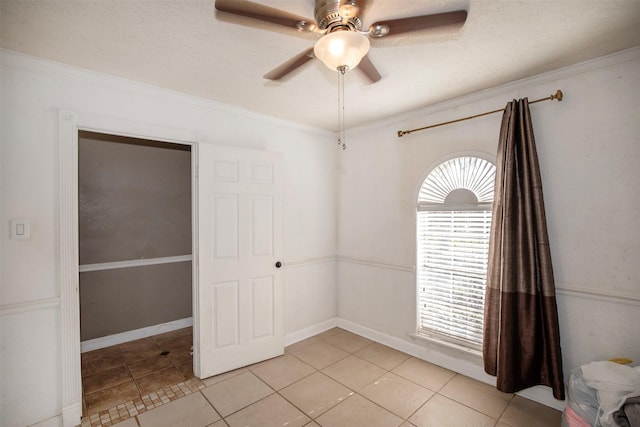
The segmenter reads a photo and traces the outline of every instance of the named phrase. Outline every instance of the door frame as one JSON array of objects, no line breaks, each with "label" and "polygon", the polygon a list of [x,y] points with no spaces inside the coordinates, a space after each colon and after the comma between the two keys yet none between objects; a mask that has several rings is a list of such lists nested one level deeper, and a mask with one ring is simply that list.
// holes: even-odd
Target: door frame
[{"label": "door frame", "polygon": [[[172,143],[191,145],[192,241],[192,314],[194,321],[194,337],[198,334],[198,271],[197,267],[198,251],[198,144],[206,140],[201,133],[194,131],[64,110],[58,110],[59,131],[59,178],[58,187],[59,241],[58,278],[60,286],[60,339],[62,420],[65,427],[77,426],[81,422],[82,412],[82,396],[80,342],[79,262],[78,209],[78,131],[86,131]],[[194,339],[193,358],[194,370],[197,376],[200,370],[199,343]]]}]

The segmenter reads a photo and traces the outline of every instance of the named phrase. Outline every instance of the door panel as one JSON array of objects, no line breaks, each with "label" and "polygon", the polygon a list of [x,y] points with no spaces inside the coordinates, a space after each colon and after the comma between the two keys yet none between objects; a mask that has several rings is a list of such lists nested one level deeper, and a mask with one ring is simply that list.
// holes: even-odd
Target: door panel
[{"label": "door panel", "polygon": [[214,311],[213,326],[215,327],[214,334],[214,348],[223,348],[239,344],[239,339],[238,335],[239,329],[238,321],[239,309],[239,297],[238,287],[239,283],[236,281],[212,284],[213,298],[211,302]]},{"label": "door panel", "polygon": [[220,261],[224,259],[233,259],[237,260],[239,253],[239,204],[237,195],[223,195],[217,194],[212,196],[212,213],[210,220],[212,223],[210,227],[213,233],[210,237],[213,241],[215,245],[213,256],[210,262]]},{"label": "door panel", "polygon": [[274,243],[273,232],[273,198],[270,196],[253,196],[251,209],[252,217],[252,222],[251,226],[252,232],[252,256],[272,256],[274,252],[273,243]]},{"label": "door panel", "polygon": [[273,280],[272,276],[253,279],[252,284],[252,291],[253,311],[252,315],[253,323],[253,339],[259,339],[274,335],[274,304],[273,297],[275,293]]},{"label": "door panel", "polygon": [[195,348],[197,352],[196,375],[204,378],[283,354],[283,297],[281,271],[274,266],[282,254],[282,175],[281,156],[277,153],[202,144],[198,147],[199,170],[198,183],[198,272],[197,313],[194,330]]}]

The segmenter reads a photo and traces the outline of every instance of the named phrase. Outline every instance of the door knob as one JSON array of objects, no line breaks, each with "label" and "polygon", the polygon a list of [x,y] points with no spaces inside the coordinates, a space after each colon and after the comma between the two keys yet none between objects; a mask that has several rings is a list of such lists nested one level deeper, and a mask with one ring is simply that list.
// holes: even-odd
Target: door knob
[{"label": "door knob", "polygon": [[281,268],[282,264],[280,261],[278,261],[275,263],[275,267],[277,268]]}]

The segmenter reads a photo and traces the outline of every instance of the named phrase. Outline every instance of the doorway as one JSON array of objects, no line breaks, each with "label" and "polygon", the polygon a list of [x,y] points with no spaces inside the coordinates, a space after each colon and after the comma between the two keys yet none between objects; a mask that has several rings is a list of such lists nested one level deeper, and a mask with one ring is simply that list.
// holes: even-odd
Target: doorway
[{"label": "doorway", "polygon": [[123,403],[143,405],[143,398],[193,378],[192,343],[192,163],[190,145],[164,142],[85,131],[78,132],[78,216],[79,260],[80,333],[82,351],[83,415],[90,416]]},{"label": "doorway", "polygon": [[[193,285],[193,370],[197,377],[187,381],[197,381],[220,372],[283,353],[283,311],[281,259],[283,250],[282,193],[282,156],[277,153],[208,144],[204,135],[196,131],[97,115],[60,110],[58,114],[59,124],[59,251],[61,396],[63,426],[68,427],[79,425],[82,417],[82,393],[80,332],[78,214],[78,132],[85,131],[189,145],[191,149]],[[236,318],[236,334],[228,334],[229,329],[221,326]],[[251,268],[241,268],[245,255],[249,256]],[[236,189],[218,188],[234,182],[241,185]],[[239,258],[233,255],[233,241],[238,242]],[[249,276],[227,276],[229,272],[245,273],[251,271]],[[230,307],[237,307],[237,317],[231,312]],[[185,393],[197,391],[199,386],[193,390],[179,390]],[[228,239],[233,233],[238,239]]]},{"label": "doorway", "polygon": [[[59,209],[59,273],[58,280],[60,284],[60,359],[62,419],[64,427],[71,427],[80,424],[83,412],[82,401],[79,278],[78,199],[78,131],[85,131],[189,145],[191,149],[192,179],[192,195],[197,194],[197,181],[195,172],[198,166],[198,143],[203,141],[202,137],[195,131],[97,115],[61,110],[58,112],[59,134],[59,185],[58,189]],[[193,226],[191,234],[193,243],[197,230],[196,209],[192,207],[193,213],[192,222]],[[193,360],[196,370],[199,362],[198,343],[194,341],[194,351]],[[192,272],[194,291],[198,286],[197,269],[194,265]],[[197,257],[197,245],[193,244],[193,258]],[[198,198],[194,197],[193,202],[195,207]],[[194,300],[198,297],[195,291]]]}]

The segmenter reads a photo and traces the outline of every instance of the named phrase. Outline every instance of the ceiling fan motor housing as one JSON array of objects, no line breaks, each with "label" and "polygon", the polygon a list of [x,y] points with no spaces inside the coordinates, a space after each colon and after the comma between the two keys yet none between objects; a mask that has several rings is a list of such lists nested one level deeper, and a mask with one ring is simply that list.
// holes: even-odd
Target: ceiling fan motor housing
[{"label": "ceiling fan motor housing", "polygon": [[356,16],[343,17],[340,12],[341,0],[316,0],[315,15],[316,24],[321,31],[328,33],[340,30],[356,31],[360,31],[362,27],[362,21]]}]

